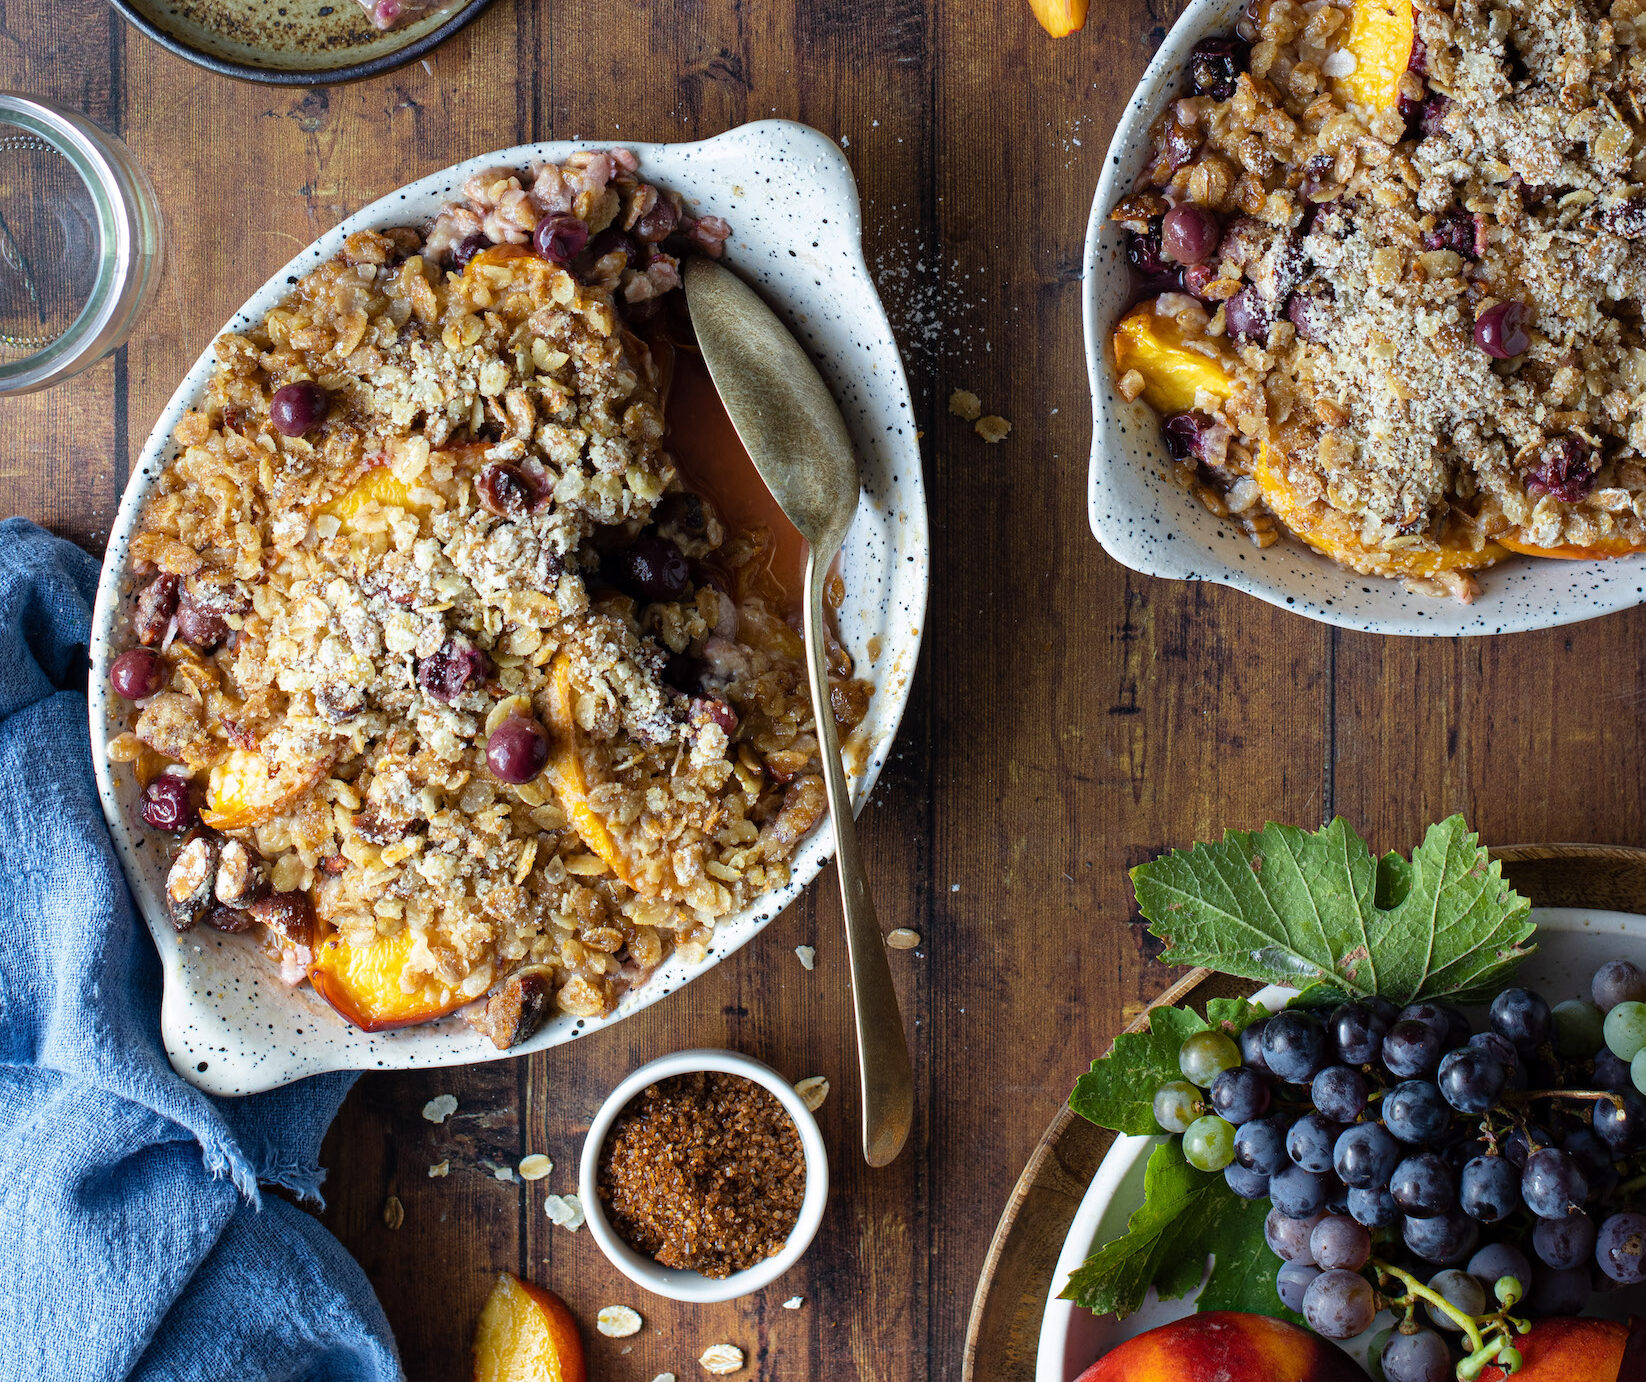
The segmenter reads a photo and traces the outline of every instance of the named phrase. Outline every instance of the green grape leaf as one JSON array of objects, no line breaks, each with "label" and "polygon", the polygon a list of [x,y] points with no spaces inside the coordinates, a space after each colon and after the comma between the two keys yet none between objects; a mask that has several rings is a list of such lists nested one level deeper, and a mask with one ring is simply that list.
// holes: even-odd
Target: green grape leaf
[{"label": "green grape leaf", "polygon": [[1201,1173],[1184,1162],[1179,1141],[1173,1138],[1156,1145],[1145,1168],[1145,1202],[1131,1215],[1125,1234],[1097,1248],[1073,1274],[1062,1296],[1098,1313],[1113,1313],[1122,1318],[1139,1308],[1150,1285],[1164,1300],[1189,1296],[1206,1281],[1196,1308],[1244,1310],[1292,1319],[1275,1294],[1275,1264],[1262,1235],[1267,1203],[1242,1201],[1230,1191],[1221,1175]]},{"label": "green grape leaf", "polygon": [[1231,975],[1358,996],[1378,994],[1399,1005],[1431,999],[1476,1000],[1501,990],[1532,947],[1529,901],[1514,891],[1459,815],[1431,827],[1409,862],[1392,853],[1379,860],[1341,817],[1316,832],[1270,823],[1259,833],[1229,831],[1219,843],[1200,843],[1132,870],[1138,902],[1153,934],[1167,943],[1162,962],[1206,966]]},{"label": "green grape leaf", "polygon": [[1100,1126],[1132,1135],[1154,1135],[1161,1131],[1153,1115],[1153,1095],[1162,1084],[1182,1078],[1178,1052],[1186,1038],[1215,1024],[1235,1036],[1246,1026],[1267,1014],[1265,1009],[1244,999],[1215,999],[1210,1002],[1205,1020],[1188,1008],[1164,1006],[1151,1009],[1147,1031],[1118,1035],[1109,1053],[1093,1063],[1090,1072],[1079,1077],[1069,1103],[1075,1112]]}]

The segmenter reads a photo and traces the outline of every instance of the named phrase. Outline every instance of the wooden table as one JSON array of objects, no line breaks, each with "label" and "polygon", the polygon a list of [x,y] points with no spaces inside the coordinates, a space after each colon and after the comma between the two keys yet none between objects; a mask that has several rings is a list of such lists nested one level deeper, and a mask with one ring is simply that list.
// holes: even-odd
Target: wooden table
[{"label": "wooden table", "polygon": [[[1096,5],[1085,33],[1054,43],[1016,0],[977,7],[916,0],[545,4],[505,0],[428,62],[367,83],[301,92],[241,85],[198,72],[127,29],[100,0],[56,0],[8,8],[0,35],[0,85],[64,99],[124,135],[158,187],[171,239],[163,289],[126,350],[67,386],[0,404],[0,513],[22,512],[98,551],[135,454],[184,369],[238,304],[294,251],[366,201],[456,159],[535,137],[688,140],[772,114],[804,120],[842,140],[864,193],[868,255],[901,336],[922,420],[934,550],[924,654],[902,736],[861,825],[884,924],[920,931],[922,948],[892,955],[918,1068],[917,1118],[909,1149],[891,1169],[871,1173],[858,1158],[846,969],[831,875],[736,957],[628,1023],[543,1055],[457,1071],[362,1078],[326,1143],[328,1222],[375,1281],[412,1379],[459,1378],[479,1305],[498,1270],[514,1270],[561,1292],[588,1323],[603,1304],[633,1303],[647,1327],[625,1342],[586,1332],[596,1379],[704,1378],[694,1359],[712,1342],[733,1341],[749,1352],[749,1379],[957,1379],[974,1280],[1004,1197],[1072,1081],[1123,1020],[1168,983],[1132,907],[1124,870],[1169,846],[1273,818],[1312,825],[1341,812],[1383,847],[1409,848],[1428,821],[1462,809],[1488,840],[1640,842],[1645,610],[1553,632],[1455,642],[1385,639],[1335,632],[1222,589],[1145,580],[1106,559],[1083,515],[1089,420],[1079,326],[1079,244],[1108,131],[1177,6],[1137,0]],[[833,1156],[834,1192],[819,1240],[798,1270],[754,1299],[693,1309],[644,1297],[609,1269],[588,1236],[551,1225],[542,1198],[572,1189],[582,1130],[606,1089],[641,1060],[691,1045],[729,1045],[836,1086],[821,1115]],[[943,403],[964,387],[1015,424],[1007,443],[986,447]],[[557,1163],[548,1181],[505,1184],[491,1172],[541,1150]],[[461,1107],[442,1127],[420,1117],[425,1100],[449,1091]],[[383,1221],[389,1195],[405,1207],[400,1229]],[[816,972],[802,971],[793,949],[816,946]]]}]

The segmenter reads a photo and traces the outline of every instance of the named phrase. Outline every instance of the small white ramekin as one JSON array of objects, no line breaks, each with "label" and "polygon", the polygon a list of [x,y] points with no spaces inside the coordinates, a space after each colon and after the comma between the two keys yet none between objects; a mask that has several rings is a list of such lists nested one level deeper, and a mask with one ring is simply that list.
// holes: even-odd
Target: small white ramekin
[{"label": "small white ramekin", "polygon": [[[802,1257],[820,1227],[827,1196],[829,1176],[826,1152],[818,1122],[789,1082],[762,1061],[727,1049],[685,1050],[648,1062],[620,1082],[597,1111],[585,1140],[580,1169],[580,1195],[588,1228],[606,1258],[623,1274],[642,1288],[667,1298],[694,1303],[722,1302],[751,1294],[779,1278]],[[722,1072],[747,1078],[776,1096],[793,1121],[801,1141],[806,1169],[806,1188],[799,1216],[783,1250],[754,1267],[715,1280],[694,1271],[669,1268],[630,1247],[614,1230],[605,1215],[598,1193],[599,1160],[610,1128],[622,1109],[647,1086],[672,1076],[699,1072]]]}]

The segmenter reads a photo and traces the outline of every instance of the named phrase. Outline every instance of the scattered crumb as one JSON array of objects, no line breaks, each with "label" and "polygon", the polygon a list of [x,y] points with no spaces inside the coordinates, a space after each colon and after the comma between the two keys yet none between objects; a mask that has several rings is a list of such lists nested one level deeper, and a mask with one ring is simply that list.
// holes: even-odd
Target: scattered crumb
[{"label": "scattered crumb", "polygon": [[626,1338],[639,1332],[642,1327],[642,1318],[637,1311],[626,1305],[602,1307],[597,1313],[596,1322],[598,1331],[605,1336],[615,1338]]},{"label": "scattered crumb", "polygon": [[731,1344],[717,1344],[708,1347],[700,1357],[699,1361],[704,1370],[715,1375],[728,1375],[743,1369],[745,1358],[743,1350]]},{"label": "scattered crumb", "polygon": [[520,1161],[518,1170],[522,1179],[529,1182],[543,1179],[553,1171],[553,1162],[544,1154],[530,1154]]},{"label": "scattered crumb", "polygon": [[949,411],[962,419],[975,422],[982,414],[981,400],[972,392],[957,389],[951,395],[948,402]]},{"label": "scattered crumb", "polygon": [[815,948],[807,945],[796,946],[795,953],[804,969],[811,972],[815,966]]},{"label": "scattered crumb", "polygon": [[796,1295],[783,1302],[782,1308],[790,1310],[797,1310],[803,1307],[804,1301],[803,1297]]},{"label": "scattered crumb", "polygon": [[908,928],[897,928],[887,934],[885,939],[888,946],[895,949],[907,950],[916,948],[921,942],[921,936],[915,931]]},{"label": "scattered crumb", "polygon": [[499,1165],[493,1168],[494,1178],[501,1182],[513,1183],[515,1179],[514,1171],[511,1167]]},{"label": "scattered crumb", "polygon": [[428,1178],[443,1178],[448,1176],[450,1168],[450,1160],[444,1160],[438,1163],[431,1164],[428,1168]]},{"label": "scattered crumb", "polygon": [[386,1200],[383,1209],[383,1218],[387,1227],[392,1230],[398,1230],[404,1222],[404,1208],[398,1196],[390,1194]]},{"label": "scattered crumb", "polygon": [[953,893],[957,893],[961,891],[961,884],[955,883],[951,885],[950,891]]},{"label": "scattered crumb", "polygon": [[545,1201],[545,1211],[553,1224],[575,1231],[584,1223],[585,1217],[579,1196],[575,1194],[562,1196],[550,1194]]},{"label": "scattered crumb", "polygon": [[808,1109],[815,1112],[823,1105],[830,1091],[830,1084],[827,1078],[822,1076],[811,1076],[803,1079],[794,1085],[794,1089]]},{"label": "scattered crumb", "polygon": [[1117,387],[1122,396],[1130,402],[1141,396],[1147,386],[1146,381],[1141,372],[1135,369],[1129,369],[1120,377]]},{"label": "scattered crumb", "polygon": [[677,1382],[676,1375],[671,1372],[665,1372],[658,1375],[652,1382]]},{"label": "scattered crumb", "polygon": [[993,444],[1004,440],[1011,430],[1011,423],[1002,417],[993,414],[977,419],[973,428],[984,441]]},{"label": "scattered crumb", "polygon": [[422,1110],[422,1117],[431,1123],[442,1124],[455,1112],[458,1106],[458,1100],[449,1093],[432,1099],[425,1104]]}]

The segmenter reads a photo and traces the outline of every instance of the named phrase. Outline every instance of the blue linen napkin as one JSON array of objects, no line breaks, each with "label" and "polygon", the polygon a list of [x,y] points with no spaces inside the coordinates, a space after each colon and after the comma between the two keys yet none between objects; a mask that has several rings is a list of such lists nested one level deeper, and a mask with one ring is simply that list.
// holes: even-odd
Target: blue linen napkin
[{"label": "blue linen napkin", "polygon": [[0,521],[0,1240],[7,1252],[0,1283],[0,1378],[109,1382],[394,1382],[402,1377],[388,1323],[360,1267],[310,1214],[258,1188],[278,1185],[303,1200],[318,1202],[320,1143],[354,1076],[325,1075],[242,1100],[214,1100],[183,1081],[166,1062],[159,1037],[160,970],[150,937],[135,912],[98,804],[87,728],[86,647],[98,565],[82,551],[23,519]]}]

